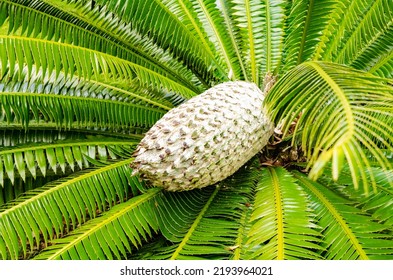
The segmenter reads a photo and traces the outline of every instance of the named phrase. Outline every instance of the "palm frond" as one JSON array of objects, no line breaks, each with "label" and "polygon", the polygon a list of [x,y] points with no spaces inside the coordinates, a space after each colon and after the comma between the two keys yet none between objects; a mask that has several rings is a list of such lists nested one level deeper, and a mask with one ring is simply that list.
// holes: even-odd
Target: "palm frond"
[{"label": "palm frond", "polygon": [[236,16],[233,14],[235,4],[233,2],[224,0],[220,0],[216,3],[221,11],[223,18],[223,20],[226,26],[229,38],[231,40],[233,49],[233,55],[236,55],[237,59],[236,58],[236,63],[238,63],[240,68],[239,69],[240,73],[234,75],[248,81],[250,80],[248,76],[245,64],[243,58],[240,46],[241,34],[238,27],[236,26],[235,21]]},{"label": "palm frond", "polygon": [[189,26],[189,31],[199,40],[211,57],[215,57],[217,54],[214,45],[210,40],[203,26],[202,25],[201,21],[196,14],[196,12],[193,6],[193,2],[186,0],[163,0],[162,2],[169,10],[172,13],[182,20],[182,21],[185,26]]},{"label": "palm frond", "polygon": [[258,0],[252,1],[244,1],[234,0],[229,2],[233,11],[233,21],[237,28],[240,35],[241,40],[239,44],[244,62],[248,71],[247,75],[250,80],[261,86],[263,81],[261,78],[268,72],[274,72],[281,62],[281,57],[284,33],[283,30],[285,18],[285,14],[284,9],[287,5],[287,1],[262,1]]},{"label": "palm frond", "polygon": [[136,104],[122,102],[114,100],[95,98],[84,98],[76,96],[70,96],[51,94],[23,93],[18,92],[0,92],[0,107],[5,113],[5,120],[9,123],[21,123],[26,129],[33,118],[37,122],[51,122],[56,123],[57,127],[67,129],[74,127],[93,127],[108,130],[120,130],[127,129],[131,127],[142,127],[149,128],[167,112],[161,109],[150,108]]},{"label": "palm frond", "polygon": [[374,63],[370,69],[367,69],[369,72],[382,77],[389,78],[393,78],[393,50],[391,50],[385,54],[380,56],[376,62]]},{"label": "palm frond", "polygon": [[157,188],[153,188],[140,195],[130,199],[126,202],[115,206],[110,210],[95,219],[89,221],[63,238],[58,239],[52,242],[50,246],[35,257],[35,259],[43,259],[47,260],[62,259],[82,260],[89,259],[94,260],[103,259],[121,259],[126,257],[133,249],[142,245],[143,240],[148,240],[154,233],[158,231],[158,222],[155,213],[154,199],[161,194],[161,189]]},{"label": "palm frond", "polygon": [[331,13],[331,17],[321,37],[321,40],[317,47],[315,54],[314,59],[319,59],[323,61],[331,61],[336,57],[338,52],[343,46],[350,36],[354,31],[363,18],[365,14],[373,3],[375,0],[344,0],[342,1],[338,1],[334,8],[334,12]]},{"label": "palm frond", "polygon": [[15,178],[14,182],[12,182],[8,179],[3,178],[3,184],[0,188],[0,208],[5,204],[16,199],[25,193],[29,191],[44,185],[50,182],[58,179],[69,174],[63,175],[65,174],[55,174],[54,172],[48,171],[45,177],[39,175],[38,173],[35,179],[31,176],[27,176],[25,180],[22,180],[22,178],[18,177]]},{"label": "palm frond", "polygon": [[316,215],[315,219],[318,220],[318,226],[322,228],[324,239],[322,245],[326,250],[320,254],[327,259],[344,259],[348,260],[355,259],[389,259],[393,258],[392,252],[393,246],[393,241],[390,234],[385,233],[389,226],[378,223],[366,212],[354,207],[352,202],[338,195],[331,191],[325,186],[310,180],[304,175],[296,172],[294,174],[299,183],[308,194],[309,199],[312,201],[311,206]]},{"label": "palm frond", "polygon": [[100,139],[81,139],[69,141],[59,141],[55,143],[41,143],[36,142],[7,148],[0,149],[0,185],[3,185],[5,173],[12,183],[18,175],[25,181],[29,173],[35,179],[37,175],[38,167],[40,172],[45,178],[45,175],[50,167],[57,174],[60,169],[63,174],[68,166],[72,171],[76,168],[83,169],[90,166],[88,158],[102,160],[115,159],[120,156],[130,156],[132,149],[138,142],[137,140],[133,141],[127,140],[98,138]]},{"label": "palm frond", "polygon": [[[308,160],[308,168],[312,167],[310,171],[310,177],[316,180],[327,162],[332,161],[333,167],[333,178],[337,180],[344,161],[348,162],[356,189],[359,185],[362,180],[364,188],[367,193],[369,184],[366,179],[366,173],[370,166],[370,161],[365,154],[366,149],[374,156],[379,166],[385,170],[391,169],[392,165],[386,158],[381,149],[393,150],[392,139],[393,132],[391,123],[393,108],[393,88],[387,84],[387,80],[343,66],[335,64],[318,62],[307,62],[297,67],[285,75],[273,88],[267,97],[266,102],[276,124],[285,119],[283,130],[287,132],[292,122],[296,120],[295,138],[301,139],[302,147]],[[371,184],[375,189],[375,180],[371,179]]]},{"label": "palm frond", "polygon": [[213,42],[218,55],[224,63],[229,79],[238,80],[240,76],[240,66],[238,61],[239,57],[235,54],[234,38],[231,38],[228,28],[220,11],[226,7],[217,6],[216,0],[198,0],[196,1],[192,1],[196,16],[200,21],[207,34],[209,39]]},{"label": "palm frond", "polygon": [[158,211],[160,219],[160,228],[163,235],[171,243],[154,251],[154,255],[149,258],[162,259],[204,259],[208,258],[223,259],[229,259],[234,254],[236,249],[243,246],[242,229],[245,225],[241,224],[242,220],[243,214],[249,210],[247,206],[253,187],[255,186],[253,173],[255,172],[254,168],[246,167],[243,172],[226,180],[218,186],[212,186],[202,190],[195,190],[182,193],[164,193],[164,195],[158,204]]},{"label": "palm frond", "polygon": [[373,59],[373,56],[385,52],[387,47],[383,43],[391,38],[393,30],[393,7],[389,0],[377,0],[372,3],[361,22],[360,21],[353,31],[343,47],[342,47],[333,61],[342,64],[350,65],[354,66],[366,64],[368,61]]},{"label": "palm frond", "polygon": [[287,35],[284,44],[284,59],[282,71],[284,73],[299,64],[306,61],[311,60],[321,39],[321,34],[326,27],[338,2],[333,0],[296,0],[298,1],[293,1],[287,21]]},{"label": "palm frond", "polygon": [[[179,67],[169,67],[165,61],[156,59],[151,56],[146,56],[143,48],[137,48],[136,44],[125,44],[124,39],[120,41],[109,37],[108,32],[104,32],[92,25],[92,22],[87,23],[77,19],[75,16],[62,12],[58,9],[46,3],[40,3],[38,6],[35,2],[23,0],[8,0],[1,3],[0,8],[8,19],[8,30],[9,34],[24,34],[28,37],[71,43],[83,47],[87,47],[92,49],[119,57],[162,74],[166,73],[174,79],[178,79],[183,81],[184,85],[193,86],[190,82],[191,78],[188,73],[179,69]],[[96,21],[103,20],[102,13],[98,13],[101,19],[95,19]]]},{"label": "palm frond", "polygon": [[321,237],[314,222],[313,215],[309,208],[307,196],[300,186],[296,183],[294,178],[284,168],[265,168],[260,172],[256,190],[253,209],[250,219],[251,227],[247,233],[247,237],[246,247],[241,258],[248,259],[318,259],[319,255],[317,251],[322,248],[317,244]]},{"label": "palm frond", "polygon": [[64,234],[90,219],[96,217],[98,213],[105,211],[116,203],[123,201],[131,195],[139,192],[143,187],[135,177],[130,178],[132,170],[128,167],[132,159],[119,161],[83,171],[77,172],[69,176],[47,184],[40,188],[36,188],[13,201],[2,206],[0,213],[0,221],[1,225],[0,242],[4,244],[0,253],[3,259],[8,258],[17,259],[23,254],[26,258],[28,244],[31,252],[39,247],[41,235],[46,245],[51,240]]},{"label": "palm frond", "polygon": [[[67,132],[83,135],[96,135],[99,137],[103,136],[108,138],[133,139],[142,139],[143,134],[147,132],[147,129],[136,127],[130,127],[129,129],[120,131],[108,131],[95,129],[94,127],[78,127],[77,123],[71,124],[71,129],[67,130]],[[58,129],[57,123],[47,122],[37,122],[33,119],[29,124],[29,130],[36,131],[52,131]],[[5,129],[10,131],[15,130],[23,130],[27,129],[19,123],[8,123],[0,120],[0,131]]]},{"label": "palm frond", "polygon": [[[340,38],[338,34],[340,29],[341,29],[345,26],[344,21],[349,19],[349,18],[353,19],[353,14],[351,18],[349,15],[353,10],[354,7],[360,4],[357,2],[366,2],[364,1],[360,1],[342,0],[337,3],[333,8],[330,19],[326,23],[325,27],[321,33],[320,40],[316,46],[313,56],[313,60],[322,60],[322,56],[326,55],[327,50],[332,43],[332,40]],[[325,57],[324,61],[329,61],[329,59]]]},{"label": "palm frond", "polygon": [[[182,62],[175,58],[168,52],[160,47],[151,39],[138,33],[114,14],[109,11],[104,7],[97,5],[92,6],[91,1],[68,1],[66,6],[61,0],[41,1],[40,2],[25,0],[7,0],[7,2],[12,2],[13,6],[19,5],[21,13],[16,13],[15,22],[20,23],[28,30],[34,30],[30,36],[41,38],[49,40],[53,39],[57,39],[61,42],[71,42],[76,45],[90,48],[122,58],[162,74],[164,73],[172,78],[197,91],[201,84],[198,77],[193,74]],[[30,11],[26,14],[38,13],[35,27],[27,24],[29,16],[24,16],[23,11]],[[53,32],[57,27],[64,32]],[[50,38],[41,32],[45,32],[48,35],[49,30]],[[42,18],[42,22],[38,21]]]},{"label": "palm frond", "polygon": [[[393,51],[393,19],[389,29],[384,32],[381,32],[380,36],[376,36],[372,42],[369,46],[359,53],[350,65],[356,69],[370,72],[376,75],[383,76],[381,77],[391,78],[391,74],[378,71],[379,68],[384,68],[386,63],[388,66],[390,62],[389,58],[389,54]],[[393,11],[392,13],[392,19],[393,17]]]},{"label": "palm frond", "polygon": [[[393,214],[391,210],[391,207],[393,192],[392,188],[390,184],[393,179],[393,174],[392,170],[384,171],[379,168],[372,167],[369,172],[372,172],[377,184],[377,191],[366,196],[361,190],[356,190],[346,187],[352,184],[350,170],[346,167],[343,168],[341,177],[336,182],[332,181],[328,173],[329,171],[329,166],[321,177],[319,181],[320,182],[331,190],[353,202],[356,207],[370,214],[378,223],[390,226],[390,231],[392,231],[393,219]],[[368,179],[371,178],[369,174]]]},{"label": "palm frond", "polygon": [[[3,77],[8,71],[12,76],[16,69],[20,81],[25,75],[30,76],[33,70],[33,66],[37,69],[42,69],[43,75],[55,71],[57,78],[60,72],[63,72],[66,77],[76,75],[83,80],[95,80],[99,82],[103,82],[117,79],[130,81],[136,78],[143,84],[159,89],[164,88],[170,91],[175,91],[179,94],[188,98],[197,94],[180,83],[146,68],[117,57],[90,49],[80,47],[67,43],[62,43],[49,41],[38,39],[12,35],[8,36],[0,35],[0,47],[1,63],[0,76]],[[26,71],[23,65],[27,65],[27,74],[22,73]],[[146,98],[144,101],[149,102]]]},{"label": "palm frond", "polygon": [[[132,28],[141,34],[151,38],[154,42],[162,48],[169,51],[174,57],[179,58],[186,63],[191,70],[207,84],[207,78],[219,77],[224,80],[227,75],[221,68],[215,57],[212,57],[210,51],[195,37],[180,19],[170,12],[168,8],[160,1],[155,0],[141,3],[135,0],[129,1],[122,0],[120,1],[106,1],[98,0],[97,3],[117,15],[122,21],[130,24]],[[165,27],[161,26],[165,23]]]},{"label": "palm frond", "polygon": [[388,172],[377,169],[373,169],[374,175],[377,181],[378,192],[373,194],[368,197],[362,197],[359,201],[362,207],[362,210],[372,213],[372,217],[384,224],[390,226],[390,232],[393,232],[393,214],[391,208],[393,197],[393,190],[390,183],[393,179],[393,172],[391,171]]}]

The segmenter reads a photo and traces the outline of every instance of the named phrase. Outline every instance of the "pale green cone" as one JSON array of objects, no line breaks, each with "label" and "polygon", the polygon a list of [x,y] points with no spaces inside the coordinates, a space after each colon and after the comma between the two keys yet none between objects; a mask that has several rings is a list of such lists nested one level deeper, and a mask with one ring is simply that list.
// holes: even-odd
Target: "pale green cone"
[{"label": "pale green cone", "polygon": [[255,84],[241,81],[222,83],[189,100],[165,114],[148,132],[135,151],[135,159],[132,165],[134,169],[134,174],[138,173],[152,184],[156,186],[160,186],[170,191],[178,191],[204,187],[218,182],[226,178],[235,172],[265,146],[273,133],[274,127],[262,106],[264,94]]}]

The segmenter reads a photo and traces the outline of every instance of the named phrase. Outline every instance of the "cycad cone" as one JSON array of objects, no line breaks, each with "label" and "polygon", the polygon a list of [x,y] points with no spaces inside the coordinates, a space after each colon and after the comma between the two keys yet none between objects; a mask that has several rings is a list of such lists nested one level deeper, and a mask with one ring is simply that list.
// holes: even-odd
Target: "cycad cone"
[{"label": "cycad cone", "polygon": [[241,81],[222,83],[189,100],[165,114],[148,132],[137,148],[134,154],[135,158],[133,164],[134,174],[138,173],[145,179],[155,186],[160,186],[170,191],[181,191],[204,187],[218,182],[233,174],[267,144],[269,137],[273,134],[274,127],[262,106],[264,94],[255,84]]}]

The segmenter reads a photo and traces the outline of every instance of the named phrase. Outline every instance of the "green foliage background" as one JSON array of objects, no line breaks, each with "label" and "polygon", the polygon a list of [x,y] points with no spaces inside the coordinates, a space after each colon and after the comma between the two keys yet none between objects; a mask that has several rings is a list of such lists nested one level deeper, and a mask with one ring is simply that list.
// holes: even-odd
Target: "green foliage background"
[{"label": "green foliage background", "polygon": [[[393,172],[393,2],[388,0],[120,0],[0,0],[0,259],[391,259],[393,255]],[[194,191],[170,193],[144,183],[131,175],[132,152],[147,130],[169,110],[212,86],[230,80],[247,80],[264,89],[266,74],[274,76],[277,81],[268,94],[264,106],[278,127],[268,146],[235,174],[217,185]]]}]

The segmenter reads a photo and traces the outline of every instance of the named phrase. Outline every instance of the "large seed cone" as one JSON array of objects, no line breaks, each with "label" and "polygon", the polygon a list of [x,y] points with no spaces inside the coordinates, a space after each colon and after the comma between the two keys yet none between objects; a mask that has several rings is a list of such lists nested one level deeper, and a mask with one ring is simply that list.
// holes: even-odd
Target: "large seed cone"
[{"label": "large seed cone", "polygon": [[195,188],[201,188],[218,182],[233,174],[237,170],[266,145],[273,132],[274,127],[262,106],[264,95],[256,85],[251,83],[238,81],[222,83],[189,100],[176,108],[171,110],[150,129],[135,151],[135,159],[132,165],[134,173],[140,173],[142,178],[146,179],[155,186],[161,186],[171,191],[189,190]]}]

